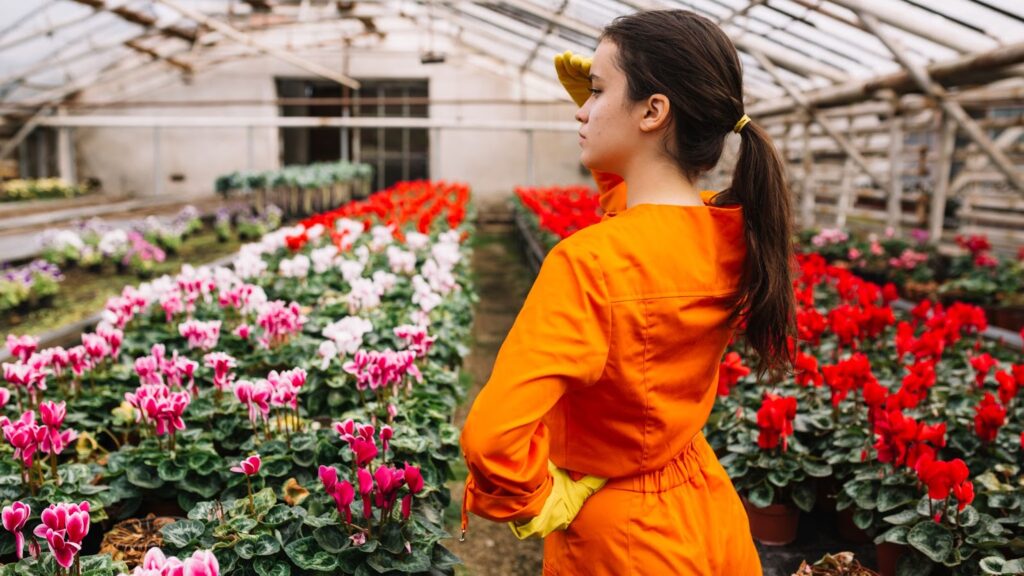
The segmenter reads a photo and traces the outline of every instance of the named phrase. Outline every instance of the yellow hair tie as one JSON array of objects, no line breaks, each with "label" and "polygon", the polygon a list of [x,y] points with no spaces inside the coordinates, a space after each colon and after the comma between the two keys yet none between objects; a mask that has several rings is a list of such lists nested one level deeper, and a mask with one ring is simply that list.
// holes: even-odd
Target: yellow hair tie
[{"label": "yellow hair tie", "polygon": [[744,114],[741,118],[736,124],[733,129],[733,132],[739,134],[744,127],[751,121],[750,117],[748,115]]}]

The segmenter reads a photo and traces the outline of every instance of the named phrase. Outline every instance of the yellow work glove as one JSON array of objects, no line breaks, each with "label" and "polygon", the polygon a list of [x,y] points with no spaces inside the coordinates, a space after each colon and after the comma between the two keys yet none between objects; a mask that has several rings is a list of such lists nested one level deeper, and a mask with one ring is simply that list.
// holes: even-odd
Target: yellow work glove
[{"label": "yellow work glove", "polygon": [[587,499],[604,486],[607,480],[593,476],[586,476],[574,482],[567,472],[558,468],[549,461],[548,468],[553,477],[553,488],[539,515],[527,521],[509,522],[510,527],[517,538],[522,539],[535,536],[543,538],[556,530],[563,530],[567,528],[579,512]]},{"label": "yellow work glove", "polygon": [[589,98],[591,85],[590,76],[590,69],[593,58],[576,55],[567,50],[563,53],[555,55],[554,61],[556,72],[559,80],[570,96],[577,105],[582,107]]}]

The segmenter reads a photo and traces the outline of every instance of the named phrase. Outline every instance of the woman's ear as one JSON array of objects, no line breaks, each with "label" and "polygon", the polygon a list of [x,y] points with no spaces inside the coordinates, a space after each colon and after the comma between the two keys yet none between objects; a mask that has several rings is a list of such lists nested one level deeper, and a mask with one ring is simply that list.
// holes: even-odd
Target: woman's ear
[{"label": "woman's ear", "polygon": [[667,97],[662,94],[654,94],[648,98],[644,106],[640,127],[641,131],[646,132],[654,132],[668,125],[670,118],[670,103]]}]

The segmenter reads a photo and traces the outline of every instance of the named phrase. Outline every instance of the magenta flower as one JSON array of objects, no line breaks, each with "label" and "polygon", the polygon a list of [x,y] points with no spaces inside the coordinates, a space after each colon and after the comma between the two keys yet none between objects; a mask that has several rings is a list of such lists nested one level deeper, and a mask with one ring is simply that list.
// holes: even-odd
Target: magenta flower
[{"label": "magenta flower", "polygon": [[120,348],[123,340],[124,334],[122,330],[113,327],[106,323],[102,323],[97,326],[96,333],[99,336],[105,341],[108,347],[110,357],[115,359],[119,356]]},{"label": "magenta flower", "polygon": [[42,523],[36,527],[33,533],[38,537],[46,539],[50,551],[59,565],[66,569],[70,568],[74,564],[75,558],[81,548],[82,541],[89,531],[90,525],[89,504],[86,500],[79,504],[62,503],[58,504],[52,504],[42,512],[41,517]]},{"label": "magenta flower", "polygon": [[221,321],[218,320],[205,322],[193,320],[189,320],[178,325],[178,332],[188,341],[188,345],[191,350],[197,348],[207,351],[216,347],[220,336]]},{"label": "magenta flower", "polygon": [[240,461],[239,465],[235,466],[230,469],[233,472],[245,474],[247,476],[257,475],[261,467],[261,457],[257,454]]},{"label": "magenta flower", "polygon": [[361,438],[354,438],[350,445],[353,452],[355,454],[357,466],[362,467],[373,460],[377,456],[379,452],[375,442],[371,439],[368,440],[360,437]]},{"label": "magenta flower", "polygon": [[210,551],[203,550],[194,552],[192,556],[184,561],[183,568],[183,576],[219,576],[219,564],[214,554]]},{"label": "magenta flower", "polygon": [[31,468],[34,461],[34,455],[38,448],[37,434],[40,427],[35,424],[35,412],[26,410],[17,421],[11,421],[5,416],[0,418],[0,426],[7,441],[14,449],[14,457],[20,460],[25,468]]},{"label": "magenta flower", "polygon": [[364,517],[368,519],[372,516],[371,500],[370,499],[373,487],[373,478],[369,471],[364,468],[358,468],[357,475],[359,486],[359,491],[363,500],[363,505]]},{"label": "magenta flower", "polygon": [[222,392],[229,389],[235,376],[230,371],[238,365],[234,357],[222,352],[215,352],[204,355],[204,361],[205,365],[214,370],[214,377],[213,382],[216,388]]},{"label": "magenta flower", "polygon": [[8,333],[6,341],[6,346],[12,357],[16,357],[23,363],[38,349],[39,339],[29,335],[17,336]]},{"label": "magenta flower", "polygon": [[410,466],[406,461],[404,468],[404,478],[412,493],[416,494],[423,490],[424,484],[420,468],[415,466]]},{"label": "magenta flower", "polygon": [[380,437],[383,447],[383,451],[386,453],[388,450],[389,442],[393,436],[393,430],[391,426],[387,425],[382,425],[380,432]]},{"label": "magenta flower", "polygon": [[65,402],[55,403],[50,401],[40,403],[39,410],[40,416],[43,426],[37,429],[36,437],[40,451],[44,453],[56,455],[61,453],[67,446],[77,438],[77,433],[70,429],[62,432],[60,428],[63,424],[66,413]]},{"label": "magenta flower", "polygon": [[255,382],[242,380],[235,383],[234,390],[236,398],[248,408],[250,422],[255,426],[261,416],[265,419],[269,413],[270,408],[269,403],[273,390],[267,381],[263,380]]},{"label": "magenta flower", "polygon": [[4,528],[13,534],[15,538],[15,548],[19,560],[23,558],[24,538],[22,531],[27,520],[31,514],[30,507],[22,502],[17,501],[12,504],[3,508],[2,513],[2,520]]},{"label": "magenta flower", "polygon": [[0,408],[4,407],[9,402],[11,397],[11,393],[9,389],[0,386]]},{"label": "magenta flower", "polygon": [[98,363],[111,354],[111,349],[106,339],[99,335],[94,333],[86,333],[82,335],[82,343],[87,355],[91,360],[93,366],[97,365]]},{"label": "magenta flower", "polygon": [[375,505],[379,508],[390,510],[397,499],[398,490],[404,483],[404,471],[387,466],[379,466],[374,473],[374,478],[376,482]]},{"label": "magenta flower", "polygon": [[351,505],[354,500],[355,491],[350,482],[346,481],[339,482],[337,476],[337,470],[333,467],[321,465],[319,469],[319,476],[325,490],[335,501],[339,515],[343,515],[345,519],[346,523],[351,523]]}]

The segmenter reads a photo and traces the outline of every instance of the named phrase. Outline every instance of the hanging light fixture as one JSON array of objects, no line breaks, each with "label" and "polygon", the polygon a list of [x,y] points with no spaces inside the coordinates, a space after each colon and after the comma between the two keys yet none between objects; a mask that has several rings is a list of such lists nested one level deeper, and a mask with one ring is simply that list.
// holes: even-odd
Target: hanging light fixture
[{"label": "hanging light fixture", "polygon": [[421,52],[420,57],[421,64],[435,64],[444,63],[446,59],[446,53],[434,50],[434,0],[429,0],[427,7],[428,13],[428,25],[427,29],[428,39],[428,46],[427,50]]}]

